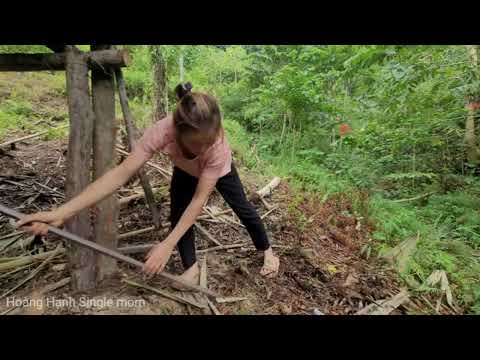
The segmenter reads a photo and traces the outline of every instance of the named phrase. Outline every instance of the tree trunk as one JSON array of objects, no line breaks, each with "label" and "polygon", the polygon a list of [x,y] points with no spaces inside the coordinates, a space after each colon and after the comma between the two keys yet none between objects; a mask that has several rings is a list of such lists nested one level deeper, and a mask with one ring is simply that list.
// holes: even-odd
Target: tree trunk
[{"label": "tree trunk", "polygon": [[[93,121],[94,117],[90,100],[88,78],[88,66],[84,55],[70,47],[66,54],[66,84],[68,95],[68,105],[70,125],[68,150],[67,151],[67,162],[65,192],[67,201],[82,192],[90,183],[90,172],[92,143]],[[95,286],[95,273],[94,269],[95,255],[92,251],[74,244],[68,244],[68,254],[71,270],[72,286],[74,290],[79,291],[89,290]],[[66,230],[84,238],[90,238],[91,228],[88,208],[65,222]]]},{"label": "tree trunk", "polygon": [[[66,61],[67,53],[47,53],[45,54],[0,54],[0,71],[57,71],[66,69]],[[128,54],[125,50],[112,50],[106,50],[83,53],[82,57],[87,62],[89,67],[93,68],[102,69],[106,67],[126,67],[130,62],[130,58]]]},{"label": "tree trunk", "polygon": [[[465,125],[465,138],[467,158],[468,163],[475,165],[480,164],[480,152],[475,131],[475,114],[477,110],[475,104],[478,99],[479,94],[475,94],[469,98],[467,121]],[[476,78],[478,78],[479,73],[478,62],[478,45],[467,45],[467,47],[470,57],[472,67]]]},{"label": "tree trunk", "polygon": [[[116,165],[116,152],[115,150],[117,129],[115,111],[115,86],[112,68],[104,71],[94,69],[92,72],[92,97],[95,120],[93,136],[93,179],[96,180]],[[117,236],[118,204],[116,197],[112,195],[95,205],[95,211],[96,215],[94,225],[95,242],[101,245],[114,250],[117,248]],[[104,278],[113,274],[117,271],[117,265],[115,259],[100,254],[96,254],[96,277],[97,282],[102,281]],[[110,45],[92,45],[92,50],[97,50],[108,49]]]},{"label": "tree trunk", "polygon": [[167,99],[168,101],[167,85],[167,81],[166,64],[165,59],[159,46],[154,45],[152,51],[152,56],[154,79],[154,102],[155,106],[154,121],[164,118],[167,114],[168,108]]}]

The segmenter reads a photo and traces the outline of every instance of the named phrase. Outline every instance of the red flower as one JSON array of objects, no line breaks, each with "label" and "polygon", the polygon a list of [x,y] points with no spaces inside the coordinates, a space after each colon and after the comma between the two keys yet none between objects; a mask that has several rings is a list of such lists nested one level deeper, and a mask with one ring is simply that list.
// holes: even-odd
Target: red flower
[{"label": "red flower", "polygon": [[467,108],[470,110],[474,111],[478,109],[480,109],[480,102],[474,102],[467,104]]},{"label": "red flower", "polygon": [[340,136],[342,136],[342,137],[351,132],[352,130],[348,124],[341,124],[339,127]]}]

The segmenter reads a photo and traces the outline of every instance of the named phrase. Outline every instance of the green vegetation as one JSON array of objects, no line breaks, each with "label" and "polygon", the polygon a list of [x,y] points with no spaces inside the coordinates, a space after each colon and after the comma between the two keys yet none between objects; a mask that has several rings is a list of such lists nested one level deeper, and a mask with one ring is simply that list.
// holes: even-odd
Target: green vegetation
[{"label": "green vegetation", "polygon": [[[459,304],[473,313],[480,313],[480,182],[478,176],[478,159],[466,155],[473,149],[465,147],[466,123],[469,116],[476,122],[479,109],[469,113],[466,104],[480,101],[480,70],[467,46],[392,46],[388,45],[284,46],[162,46],[160,48],[165,59],[170,110],[174,104],[172,90],[179,81],[180,73],[179,58],[183,58],[185,79],[192,82],[195,90],[211,92],[220,99],[225,119],[225,127],[236,156],[250,169],[268,176],[275,174],[289,179],[300,192],[316,192],[323,199],[337,193],[346,194],[353,201],[358,216],[375,222],[373,253],[381,254],[409,238],[419,236],[418,245],[401,275],[412,286],[420,284],[435,270],[445,270]],[[154,63],[150,46],[126,46],[132,53],[133,66],[124,71],[134,113],[142,128],[151,124],[154,82],[152,74]],[[33,86],[27,91],[15,82],[15,86],[0,78],[0,137],[19,124],[28,128],[32,117],[45,118],[38,111],[38,103],[32,96]],[[50,94],[61,95],[60,75],[49,75]],[[368,194],[368,204],[359,201],[360,194]],[[418,286],[417,291],[433,291]],[[342,128],[347,130],[343,137],[340,132]]]}]

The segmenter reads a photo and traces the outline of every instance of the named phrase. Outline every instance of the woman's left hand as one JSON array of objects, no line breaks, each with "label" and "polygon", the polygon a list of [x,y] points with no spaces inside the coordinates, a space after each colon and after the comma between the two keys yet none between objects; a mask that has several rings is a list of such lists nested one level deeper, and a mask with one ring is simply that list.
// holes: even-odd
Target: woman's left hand
[{"label": "woman's left hand", "polygon": [[147,256],[146,255],[147,260],[144,265],[143,271],[149,275],[153,275],[162,272],[168,262],[173,250],[173,246],[169,243],[165,241],[163,241],[151,249]]}]

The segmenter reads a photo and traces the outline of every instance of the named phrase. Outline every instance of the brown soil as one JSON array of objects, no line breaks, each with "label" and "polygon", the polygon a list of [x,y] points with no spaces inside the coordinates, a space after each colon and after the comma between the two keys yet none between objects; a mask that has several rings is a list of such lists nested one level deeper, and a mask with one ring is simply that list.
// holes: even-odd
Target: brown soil
[{"label": "brown soil", "polygon": [[[326,314],[352,314],[368,304],[391,296],[399,292],[400,284],[393,272],[386,269],[373,258],[367,259],[361,256],[361,250],[368,242],[370,229],[366,223],[359,224],[348,201],[340,197],[330,199],[323,204],[319,199],[294,196],[287,183],[282,183],[268,200],[270,204],[279,206],[264,221],[273,245],[284,247],[274,249],[281,259],[279,276],[273,279],[266,279],[259,275],[263,257],[251,248],[240,248],[208,253],[208,287],[226,297],[248,297],[245,301],[216,304],[221,314],[311,314],[315,308]],[[17,298],[48,297],[67,302],[70,296],[78,300],[83,296],[93,299],[118,299],[142,302],[142,306],[109,305],[105,307],[71,306],[48,306],[34,310],[20,307],[10,313],[82,314],[202,314],[200,310],[178,303],[146,290],[129,286],[121,281],[125,277],[141,283],[143,276],[126,264],[119,264],[120,271],[117,276],[101,284],[89,294],[73,294],[68,285],[44,295],[36,294],[43,288],[68,277],[68,268],[62,269],[58,265],[67,262],[64,257],[52,261],[32,280],[8,296]],[[17,150],[8,152],[14,157],[0,155],[0,195],[2,203],[26,213],[49,209],[62,203],[63,199],[57,193],[40,187],[49,179],[48,186],[62,194],[65,175],[65,157],[66,141],[48,141],[31,140],[17,145]],[[151,226],[150,212],[144,201],[140,198],[121,210],[118,224],[120,234]],[[224,245],[250,241],[247,232],[241,226],[224,223],[201,222],[205,228]],[[162,223],[168,221],[168,181],[155,170],[147,168],[152,183],[165,189],[159,199]],[[53,249],[60,240],[50,235],[43,241],[34,242],[28,249],[18,249],[0,253],[0,258],[18,256],[30,251],[34,253]],[[28,268],[0,279],[0,295],[14,286],[39,265],[37,263]],[[149,243],[160,240],[168,233],[166,229],[160,234],[152,232],[121,241],[119,246]],[[241,167],[240,174],[249,195],[267,183],[263,179],[257,183],[250,182],[253,177]],[[0,216],[0,237],[14,231],[9,219]],[[166,270],[173,273],[181,273],[179,258],[175,252]],[[228,205],[215,192],[208,204],[226,210]],[[212,243],[197,232],[197,249],[212,247]],[[122,189],[121,196],[130,196],[133,187],[139,187],[138,181],[134,179]],[[175,293],[164,282],[156,279],[150,281],[149,285]],[[166,169],[171,169],[165,159],[158,157],[155,161]],[[8,308],[5,297],[0,302],[0,313]],[[261,215],[267,211],[260,202],[255,204]],[[143,260],[145,254],[134,254],[135,258]],[[406,312],[403,307],[395,313]]]}]

